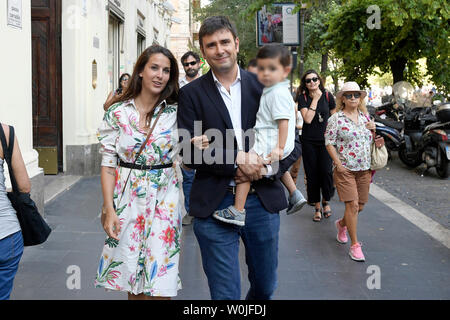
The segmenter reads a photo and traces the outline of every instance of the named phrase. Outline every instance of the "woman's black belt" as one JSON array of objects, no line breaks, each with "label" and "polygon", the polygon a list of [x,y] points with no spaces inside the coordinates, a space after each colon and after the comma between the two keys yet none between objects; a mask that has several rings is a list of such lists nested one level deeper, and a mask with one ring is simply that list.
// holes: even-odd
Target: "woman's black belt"
[{"label": "woman's black belt", "polygon": [[147,165],[136,164],[123,162],[121,159],[119,162],[119,166],[132,169],[145,170],[151,170],[158,169],[169,168],[173,166],[173,163],[170,163],[158,165],[149,166]]}]

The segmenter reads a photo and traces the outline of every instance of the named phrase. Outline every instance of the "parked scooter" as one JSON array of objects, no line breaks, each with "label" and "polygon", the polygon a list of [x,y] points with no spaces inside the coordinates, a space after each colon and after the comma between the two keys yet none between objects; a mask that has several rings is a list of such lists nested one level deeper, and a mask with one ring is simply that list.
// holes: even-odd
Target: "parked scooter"
[{"label": "parked scooter", "polygon": [[398,151],[401,144],[403,140],[402,134],[403,126],[403,122],[394,120],[390,118],[396,113],[393,109],[394,102],[387,102],[377,107],[367,106],[369,113],[375,122],[376,128],[376,134],[382,136],[384,139],[386,147],[388,151],[389,160],[391,157],[391,151]]},{"label": "parked scooter", "polygon": [[[411,167],[416,167],[422,163],[426,163],[427,169],[435,167],[438,174],[441,178],[447,178],[449,175],[450,151],[450,103],[446,103],[439,106],[434,111],[433,107],[427,106],[412,107],[407,98],[403,97],[405,109],[403,142],[400,144],[398,152],[400,160],[407,165]],[[403,92],[410,90],[406,85],[401,84],[399,90]],[[397,91],[394,84],[394,94]]]}]

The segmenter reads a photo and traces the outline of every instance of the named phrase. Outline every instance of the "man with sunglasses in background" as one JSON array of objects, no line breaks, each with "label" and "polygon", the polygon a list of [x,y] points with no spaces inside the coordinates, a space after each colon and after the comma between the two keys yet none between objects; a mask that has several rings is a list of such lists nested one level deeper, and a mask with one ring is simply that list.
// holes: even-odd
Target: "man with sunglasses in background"
[{"label": "man with sunglasses in background", "polygon": [[186,75],[182,78],[179,80],[180,88],[187,84],[188,83],[196,79],[200,76],[199,72],[200,68],[200,58],[198,54],[194,52],[190,51],[187,51],[181,58],[181,63],[184,69]]},{"label": "man with sunglasses in background", "polygon": [[[196,79],[200,76],[199,72],[200,68],[200,58],[198,54],[191,51],[187,51],[181,58],[181,62],[185,72],[185,77],[181,78],[179,81],[180,88],[187,84]],[[182,163],[181,170],[183,177],[183,181],[184,205],[187,213],[184,217],[182,221],[182,225],[188,225],[192,223],[192,218],[189,214],[189,198],[193,180],[195,175],[195,170],[188,168]]]}]

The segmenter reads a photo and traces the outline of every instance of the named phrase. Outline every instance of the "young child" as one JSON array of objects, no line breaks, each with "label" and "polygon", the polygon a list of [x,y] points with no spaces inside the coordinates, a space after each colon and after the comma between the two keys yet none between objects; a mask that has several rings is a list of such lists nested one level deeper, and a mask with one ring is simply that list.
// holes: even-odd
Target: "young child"
[{"label": "young child", "polygon": [[[286,79],[291,70],[291,58],[289,50],[281,44],[270,44],[261,48],[257,55],[258,69],[257,73],[258,79],[265,87],[262,94],[254,128],[255,132],[255,143],[251,151],[256,153],[267,163],[273,163],[287,157],[294,148],[296,117],[296,107],[289,90],[289,83]],[[250,181],[236,185],[235,205],[214,212],[213,217],[221,221],[241,226],[245,226],[245,203],[251,186]],[[301,209],[307,202],[296,186],[288,170],[282,177],[281,180],[289,192],[289,205],[287,214],[291,214]],[[203,149],[208,146],[206,136],[196,137],[191,140],[198,148]]]}]

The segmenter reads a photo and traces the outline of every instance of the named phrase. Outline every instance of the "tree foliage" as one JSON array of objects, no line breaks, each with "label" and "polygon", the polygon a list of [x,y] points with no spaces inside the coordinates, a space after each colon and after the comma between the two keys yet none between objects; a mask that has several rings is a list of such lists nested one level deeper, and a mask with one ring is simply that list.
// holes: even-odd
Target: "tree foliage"
[{"label": "tree foliage", "polygon": [[[449,59],[449,7],[446,0],[405,0],[401,1],[379,0],[350,0],[339,6],[333,6],[328,16],[328,31],[322,38],[326,47],[332,47],[338,56],[342,58],[344,62],[342,72],[346,78],[356,81],[365,87],[368,75],[372,73],[375,67],[379,67],[382,72],[392,71],[395,82],[402,80],[407,80],[417,84],[421,84],[423,76],[419,71],[417,62],[419,58],[427,57],[427,68],[433,82],[441,89],[448,92],[450,88],[450,76],[443,66],[448,65]],[[368,20],[371,16],[366,9],[375,4],[380,10],[380,29],[368,28]]]},{"label": "tree foliage", "polygon": [[220,15],[226,16],[232,21],[236,28],[240,42],[240,51],[238,55],[238,62],[241,67],[245,67],[249,60],[255,57],[258,50],[256,42],[256,22],[254,16],[252,19],[244,17],[242,13],[250,6],[253,1],[251,0],[212,0],[209,5],[199,9],[194,9],[194,19],[201,22],[209,16]]},{"label": "tree foliage", "polygon": [[[392,72],[394,82],[405,79],[421,86],[424,75],[420,72],[417,60],[426,57],[427,73],[439,90],[450,93],[450,74],[448,70],[450,51],[450,32],[449,27],[450,7],[447,0],[292,0],[296,5],[296,10],[300,10],[302,5],[306,5],[305,34],[305,59],[317,60],[317,54],[326,55],[338,69],[326,71],[335,79],[339,76],[358,82],[361,86],[366,87],[369,74],[378,73],[384,74]],[[225,15],[231,18],[237,27],[241,45],[239,59],[242,66],[257,54],[255,14],[265,5],[269,5],[281,1],[267,0],[212,0],[210,5],[194,13],[198,22],[211,15]],[[370,28],[368,22],[372,15],[368,8],[375,5],[380,9],[380,29]]]}]

